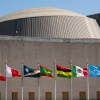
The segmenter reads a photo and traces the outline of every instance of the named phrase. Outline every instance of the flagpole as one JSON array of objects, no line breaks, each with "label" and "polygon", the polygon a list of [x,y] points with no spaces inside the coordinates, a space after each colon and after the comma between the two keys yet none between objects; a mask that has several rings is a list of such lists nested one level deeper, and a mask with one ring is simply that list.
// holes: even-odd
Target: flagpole
[{"label": "flagpole", "polygon": [[[73,96],[72,98],[73,95],[72,94],[72,76],[71,78],[71,100],[73,100]],[[70,61],[71,71],[72,69],[72,60],[70,60]]]},{"label": "flagpole", "polygon": [[55,75],[54,73],[55,78],[54,76],[55,82],[55,100],[56,100],[56,65],[56,60],[54,60],[54,71]]},{"label": "flagpole", "polygon": [[[40,85],[39,82],[40,84],[40,79],[38,77],[38,100],[40,100]],[[40,60],[38,60],[37,66],[38,64],[38,69],[40,69],[39,64],[40,66]]]},{"label": "flagpole", "polygon": [[6,79],[5,84],[5,100],[7,100],[7,81],[6,72],[7,60],[5,60],[5,75]]},{"label": "flagpole", "polygon": [[22,65],[22,71],[21,69],[22,73],[21,75],[22,81],[22,100],[23,100],[23,59],[21,63]]},{"label": "flagpole", "polygon": [[[87,83],[87,88],[88,100],[89,100],[89,73],[88,71]],[[88,58],[86,61],[87,71],[88,69]]]}]

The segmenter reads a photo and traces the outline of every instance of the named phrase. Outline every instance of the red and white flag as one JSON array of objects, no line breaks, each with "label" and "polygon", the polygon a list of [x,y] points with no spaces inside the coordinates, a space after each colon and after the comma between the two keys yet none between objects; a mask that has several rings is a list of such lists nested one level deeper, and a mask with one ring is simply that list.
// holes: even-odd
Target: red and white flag
[{"label": "red and white flag", "polygon": [[20,77],[22,76],[18,73],[20,72],[16,70],[11,68],[10,67],[6,65],[6,77]]}]

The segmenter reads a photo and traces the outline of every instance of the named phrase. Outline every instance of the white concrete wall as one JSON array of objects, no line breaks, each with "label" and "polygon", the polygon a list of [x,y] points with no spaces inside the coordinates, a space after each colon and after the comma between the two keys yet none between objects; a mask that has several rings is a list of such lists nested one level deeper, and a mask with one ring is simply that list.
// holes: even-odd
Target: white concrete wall
[{"label": "white concrete wall", "polygon": [[[98,43],[59,43],[41,42],[37,42],[17,41],[10,41],[4,40],[6,41],[0,40],[0,73],[5,76],[5,59],[9,60],[8,61],[8,66],[9,66],[17,70],[21,73],[21,60],[23,59],[25,65],[31,68],[37,68],[37,61],[39,58],[41,64],[52,70],[54,76],[54,62],[55,58],[57,60],[57,64],[62,66],[70,68],[70,59],[74,60],[71,62],[75,65],[77,65],[83,68],[86,67],[86,59],[90,60],[89,61],[89,64],[98,65],[100,65],[100,44]],[[41,96],[41,100],[45,100],[45,92],[52,92],[52,100],[54,100],[54,79],[49,77],[44,76],[46,77],[41,77],[40,84],[41,92],[40,90]],[[7,78],[8,88],[8,99],[6,100],[12,100],[12,92],[18,92],[18,100],[21,100],[21,78],[17,77],[15,78]],[[37,100],[38,92],[38,79],[34,78],[26,78],[25,76],[24,81],[24,100],[28,100],[28,92],[35,92],[35,100]],[[79,98],[79,92],[83,91],[87,92],[87,79],[85,78],[73,78],[73,98],[74,100],[78,100]],[[57,100],[62,100],[62,92],[69,92],[69,98],[70,96],[70,79],[65,78],[61,78],[57,77]],[[97,97],[96,91],[100,91],[100,78],[89,78],[90,88],[90,99],[96,99]],[[0,81],[0,90],[2,99],[0,100],[5,100],[5,82]],[[87,93],[86,96],[87,98]]]}]

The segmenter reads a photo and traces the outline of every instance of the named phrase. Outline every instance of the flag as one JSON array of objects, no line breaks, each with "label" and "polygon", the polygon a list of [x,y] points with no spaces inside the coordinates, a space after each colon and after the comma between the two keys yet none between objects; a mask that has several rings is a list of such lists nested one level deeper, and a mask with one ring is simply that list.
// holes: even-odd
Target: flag
[{"label": "flag", "polygon": [[72,65],[72,76],[75,77],[88,77],[88,72],[87,68],[82,68],[78,66]]},{"label": "flag", "polygon": [[20,77],[22,76],[18,73],[20,72],[16,70],[11,68],[10,67],[6,65],[6,77]]},{"label": "flag", "polygon": [[52,70],[49,69],[44,66],[40,65],[40,68],[41,76],[46,76],[54,78],[53,73],[52,75]]},{"label": "flag", "polygon": [[24,65],[23,64],[24,69],[23,67],[24,73],[24,77],[40,77],[40,70],[36,69],[32,69]]},{"label": "flag", "polygon": [[71,78],[72,74],[71,69],[70,68],[66,68],[58,65],[56,65],[57,69],[57,77],[58,77]]},{"label": "flag", "polygon": [[100,77],[100,66],[90,65],[88,65],[89,69],[89,76],[92,77]]},{"label": "flag", "polygon": [[1,81],[5,81],[7,79],[5,77],[0,74],[0,79]]}]

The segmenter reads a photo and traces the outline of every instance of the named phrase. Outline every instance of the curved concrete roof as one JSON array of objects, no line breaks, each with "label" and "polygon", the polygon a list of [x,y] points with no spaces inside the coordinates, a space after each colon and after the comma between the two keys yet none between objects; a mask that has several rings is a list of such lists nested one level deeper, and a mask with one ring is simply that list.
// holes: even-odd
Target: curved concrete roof
[{"label": "curved concrete roof", "polygon": [[56,8],[42,7],[38,8],[34,8],[26,9],[14,12],[6,15],[2,17],[0,17],[0,22],[10,20],[23,18],[32,17],[47,16],[63,16],[61,15],[70,16],[74,16],[85,17],[87,16],[82,15],[72,11],[62,9]]}]

